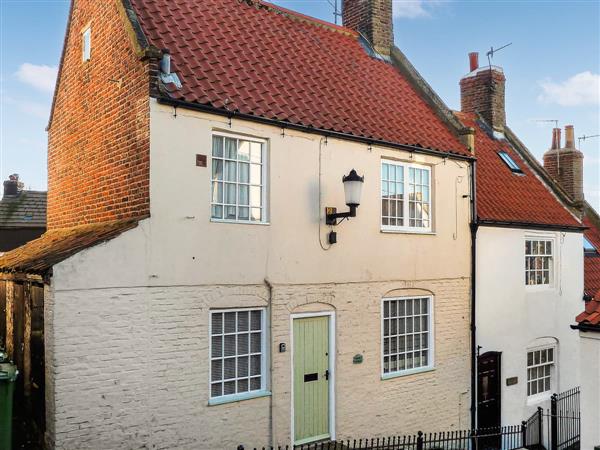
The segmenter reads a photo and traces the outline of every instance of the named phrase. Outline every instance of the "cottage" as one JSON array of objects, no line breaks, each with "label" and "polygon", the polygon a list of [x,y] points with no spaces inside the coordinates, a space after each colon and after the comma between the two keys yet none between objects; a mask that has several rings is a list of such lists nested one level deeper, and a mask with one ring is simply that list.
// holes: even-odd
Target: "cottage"
[{"label": "cottage", "polygon": [[[75,0],[72,5],[49,128],[48,233],[0,259],[8,305],[23,286],[44,286],[46,401],[45,431],[47,444],[58,448],[235,448],[238,444],[265,445],[415,432],[428,424],[438,430],[470,427],[473,343],[470,329],[472,154],[463,142],[469,131],[448,110],[393,43],[391,2],[344,1],[344,26],[333,25],[255,0],[121,0],[115,1]],[[8,317],[8,341],[13,337],[12,318]]]},{"label": "cottage", "polygon": [[[582,236],[583,226],[567,195],[555,192],[554,182],[507,125],[505,109],[505,76],[501,68],[494,66],[478,67],[478,54],[470,54],[470,72],[460,80],[461,98],[461,112],[457,114],[465,125],[474,129],[475,155],[477,159],[476,188],[476,223],[474,227],[476,288],[475,309],[479,355],[478,362],[478,427],[484,428],[519,423],[533,414],[539,407],[548,408],[551,395],[579,386],[579,337],[570,330],[571,319],[580,311],[583,285]],[[572,127],[567,132],[567,147],[573,141]],[[561,145],[554,130],[553,148]]]},{"label": "cottage", "polygon": [[19,180],[19,174],[13,174],[3,182],[3,196],[0,200],[0,253],[12,250],[42,235],[46,228],[46,192],[24,189],[24,184]]}]

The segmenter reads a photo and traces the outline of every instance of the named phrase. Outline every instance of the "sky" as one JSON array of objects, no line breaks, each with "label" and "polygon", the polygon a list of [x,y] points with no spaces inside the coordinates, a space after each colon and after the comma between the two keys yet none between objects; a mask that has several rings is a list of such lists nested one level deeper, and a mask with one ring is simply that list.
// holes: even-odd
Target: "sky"
[{"label": "sky", "polygon": [[[574,124],[576,137],[600,135],[600,0],[394,0],[394,21],[395,43],[451,109],[460,109],[459,79],[468,72],[468,52],[479,51],[481,65],[487,62],[486,53],[491,47],[498,48],[506,44],[513,44],[494,55],[492,63],[503,68],[506,76],[506,101],[507,123],[534,154],[540,159],[551,143],[552,120],[558,120],[559,126]],[[69,0],[0,0],[0,177],[5,180],[10,173],[19,173],[26,186],[33,189],[46,189],[47,123],[66,25]],[[584,171],[585,197],[600,211],[600,136],[580,141],[585,158]],[[279,5],[328,21],[334,21],[332,0],[273,0]]]}]

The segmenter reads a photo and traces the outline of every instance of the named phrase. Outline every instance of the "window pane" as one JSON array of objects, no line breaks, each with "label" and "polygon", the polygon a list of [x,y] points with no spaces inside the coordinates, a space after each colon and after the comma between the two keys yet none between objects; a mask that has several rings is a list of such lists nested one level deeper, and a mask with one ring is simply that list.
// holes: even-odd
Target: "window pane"
[{"label": "window pane", "polygon": [[222,158],[223,156],[223,142],[224,138],[220,136],[214,136],[213,138],[213,142],[212,155],[216,157]]},{"label": "window pane", "polygon": [[237,140],[232,138],[225,138],[225,158],[232,159],[237,159]]},{"label": "window pane", "polygon": [[247,141],[239,140],[238,143],[238,151],[237,158],[242,161],[250,161],[250,143]]}]

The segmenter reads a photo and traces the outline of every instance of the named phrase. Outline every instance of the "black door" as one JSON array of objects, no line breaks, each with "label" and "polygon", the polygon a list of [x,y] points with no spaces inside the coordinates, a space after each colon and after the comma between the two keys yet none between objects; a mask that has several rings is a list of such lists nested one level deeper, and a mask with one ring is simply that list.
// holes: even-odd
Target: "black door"
[{"label": "black door", "polygon": [[501,422],[501,352],[486,352],[478,357],[478,384],[477,401],[478,405],[477,412],[477,425],[480,430],[485,429],[479,442],[479,449],[501,449],[501,436],[500,432]]}]

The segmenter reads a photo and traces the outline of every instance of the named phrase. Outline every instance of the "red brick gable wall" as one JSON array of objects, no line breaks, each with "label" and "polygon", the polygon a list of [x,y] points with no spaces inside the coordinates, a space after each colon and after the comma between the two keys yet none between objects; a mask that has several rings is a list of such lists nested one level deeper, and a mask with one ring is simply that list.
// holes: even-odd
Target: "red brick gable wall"
[{"label": "red brick gable wall", "polygon": [[[145,215],[149,213],[149,80],[150,62],[140,60],[120,0],[75,0],[72,9],[49,129],[48,174],[48,229],[52,229]],[[91,24],[91,61],[82,62],[82,31]]]}]

